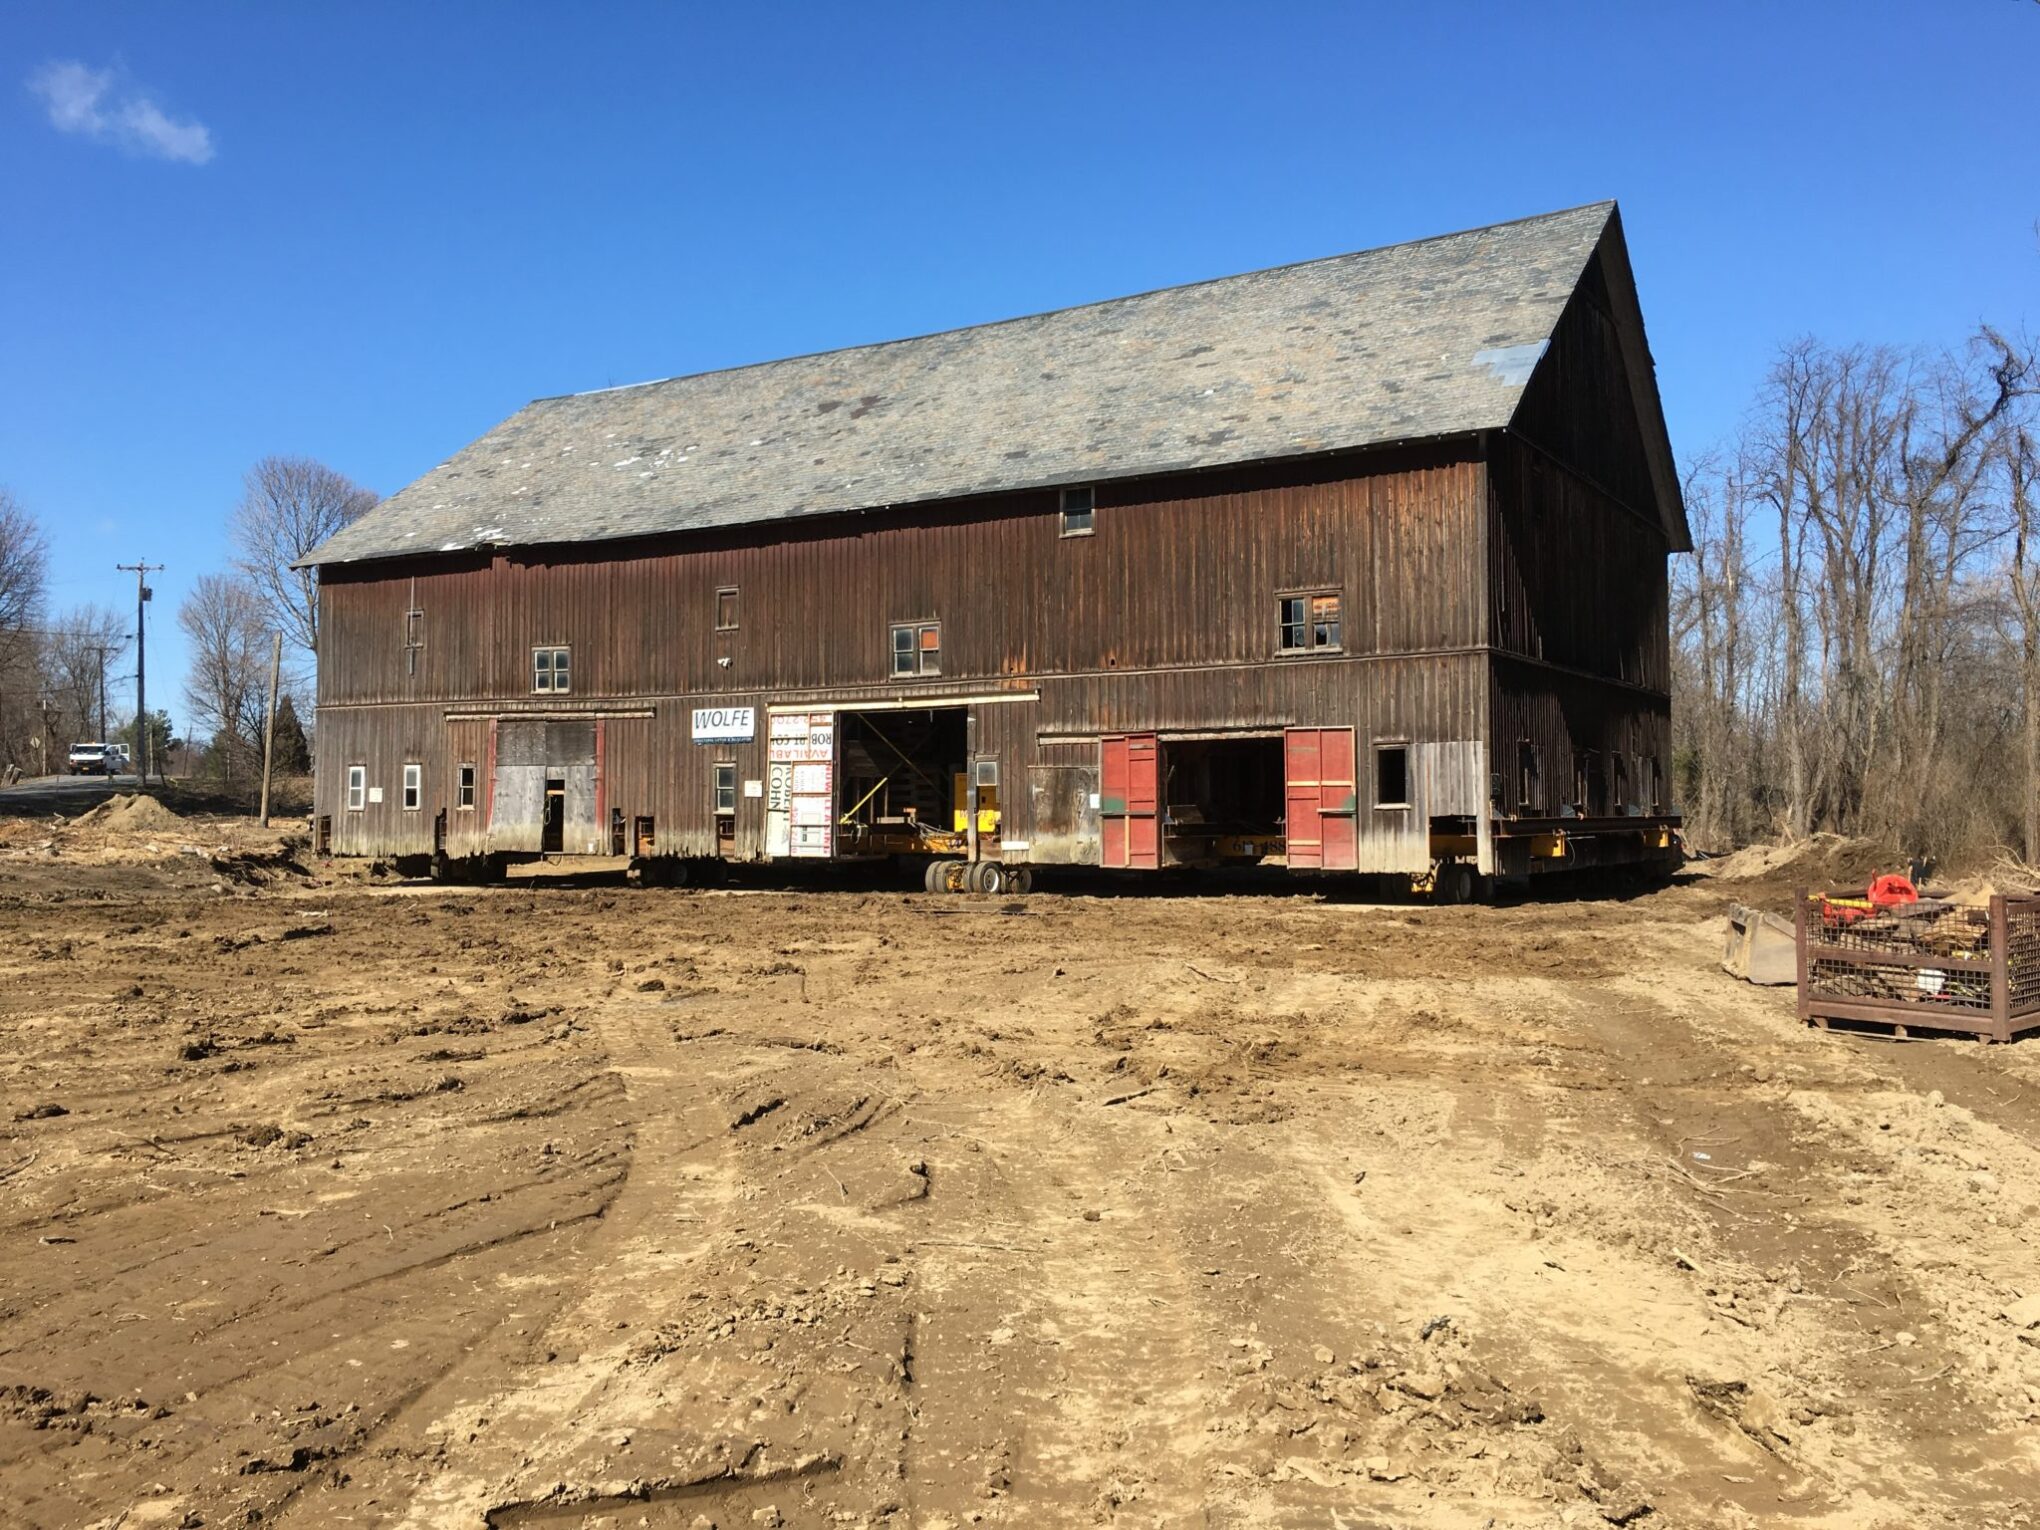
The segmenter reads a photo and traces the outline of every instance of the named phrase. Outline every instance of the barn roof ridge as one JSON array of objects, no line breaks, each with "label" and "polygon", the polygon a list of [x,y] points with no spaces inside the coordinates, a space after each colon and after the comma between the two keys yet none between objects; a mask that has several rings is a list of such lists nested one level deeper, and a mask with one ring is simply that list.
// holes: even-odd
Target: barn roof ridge
[{"label": "barn roof ridge", "polygon": [[1598,250],[1621,242],[1618,205],[1605,200],[1466,230],[931,333],[533,401],[305,556],[308,566],[508,547],[587,543],[734,527],[1279,460],[1506,428],[1564,309]]}]

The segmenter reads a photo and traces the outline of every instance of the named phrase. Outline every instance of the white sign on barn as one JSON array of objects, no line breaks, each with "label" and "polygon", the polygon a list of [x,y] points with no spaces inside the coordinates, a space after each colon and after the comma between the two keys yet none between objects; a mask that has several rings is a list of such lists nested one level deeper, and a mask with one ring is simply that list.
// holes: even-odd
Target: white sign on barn
[{"label": "white sign on barn", "polygon": [[755,707],[713,707],[692,709],[692,740],[697,743],[751,742],[755,736]]}]

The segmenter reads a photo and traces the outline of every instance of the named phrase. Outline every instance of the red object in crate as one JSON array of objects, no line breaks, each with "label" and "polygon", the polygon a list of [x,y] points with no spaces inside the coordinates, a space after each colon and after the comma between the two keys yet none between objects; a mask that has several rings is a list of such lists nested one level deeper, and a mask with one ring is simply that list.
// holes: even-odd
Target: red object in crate
[{"label": "red object in crate", "polygon": [[1873,915],[1918,902],[1918,891],[1909,878],[1900,874],[1884,874],[1873,879],[1862,898],[1823,896],[1821,913],[1823,925],[1831,929],[1848,926]]},{"label": "red object in crate", "polygon": [[1874,878],[1867,891],[1868,902],[1881,911],[1919,902],[1918,890],[1908,877],[1900,874],[1885,874]]}]

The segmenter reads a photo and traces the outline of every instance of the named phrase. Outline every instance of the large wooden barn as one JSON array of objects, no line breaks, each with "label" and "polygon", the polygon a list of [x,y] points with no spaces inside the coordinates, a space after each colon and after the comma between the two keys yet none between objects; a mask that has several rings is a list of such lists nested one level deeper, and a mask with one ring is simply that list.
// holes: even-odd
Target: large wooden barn
[{"label": "large wooden barn", "polygon": [[1456,898],[1485,876],[1677,855],[1670,807],[1667,558],[1690,541],[1618,212],[1606,204],[964,330],[535,402],[320,547],[316,824],[333,853],[434,859],[443,870],[540,855],[629,857],[650,873],[712,861],[915,857],[929,886],[1025,887],[1035,866],[1164,867],[1232,862],[1398,875]]}]

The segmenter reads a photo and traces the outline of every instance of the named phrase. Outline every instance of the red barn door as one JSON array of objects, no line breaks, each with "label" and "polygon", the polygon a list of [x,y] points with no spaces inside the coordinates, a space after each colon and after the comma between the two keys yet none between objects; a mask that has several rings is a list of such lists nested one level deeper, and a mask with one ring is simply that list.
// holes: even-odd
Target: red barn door
[{"label": "red barn door", "polygon": [[1288,865],[1298,869],[1357,870],[1355,736],[1351,728],[1314,729],[1294,728],[1285,731],[1286,829]]},{"label": "red barn door", "polygon": [[1159,869],[1159,745],[1156,734],[1108,736],[1101,739],[1100,805],[1103,866],[1116,868]]}]

